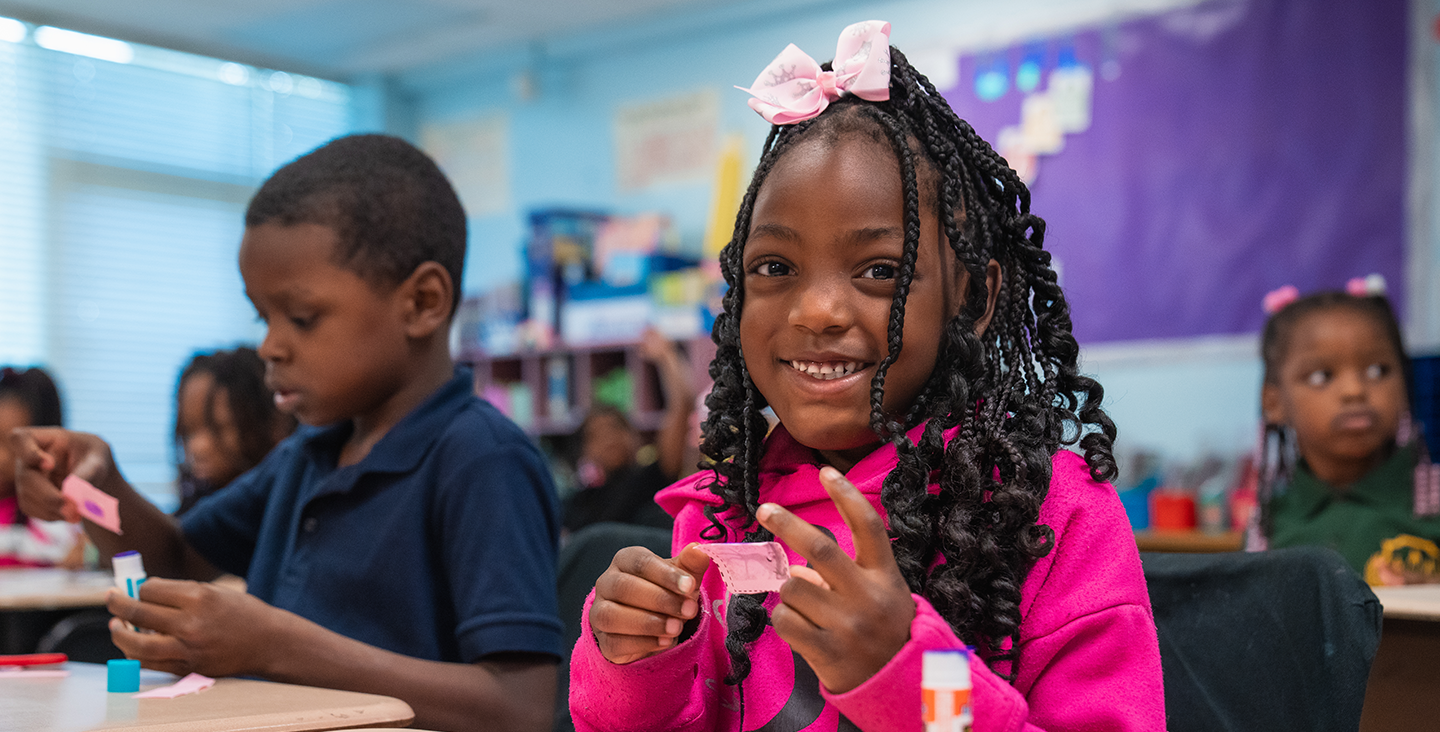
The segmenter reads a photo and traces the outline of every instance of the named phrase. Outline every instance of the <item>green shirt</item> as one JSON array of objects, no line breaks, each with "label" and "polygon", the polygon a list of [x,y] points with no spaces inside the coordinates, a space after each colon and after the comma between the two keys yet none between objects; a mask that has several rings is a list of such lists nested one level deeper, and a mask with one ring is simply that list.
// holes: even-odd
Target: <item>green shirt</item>
[{"label": "green shirt", "polygon": [[1335,549],[1363,576],[1367,560],[1380,549],[1382,541],[1405,533],[1440,543],[1440,516],[1418,517],[1414,515],[1413,485],[1417,454],[1411,446],[1396,449],[1393,455],[1347,489],[1339,490],[1320,480],[1301,462],[1286,488],[1271,501],[1272,529],[1269,546],[1275,548],[1304,545],[1320,545]]}]

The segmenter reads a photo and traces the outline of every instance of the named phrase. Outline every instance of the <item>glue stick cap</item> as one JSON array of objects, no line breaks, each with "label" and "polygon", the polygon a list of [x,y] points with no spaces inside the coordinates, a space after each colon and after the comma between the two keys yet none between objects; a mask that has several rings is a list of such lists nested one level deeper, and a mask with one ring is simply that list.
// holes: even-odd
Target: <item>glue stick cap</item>
[{"label": "glue stick cap", "polygon": [[140,661],[132,659],[112,659],[107,661],[107,691],[111,693],[131,693],[139,691]]},{"label": "glue stick cap", "polygon": [[126,551],[113,555],[112,564],[116,576],[146,576],[141,555],[135,551]]},{"label": "glue stick cap", "polygon": [[962,649],[926,651],[923,656],[922,667],[922,685],[929,688],[950,688],[967,689],[971,687],[971,677],[969,665],[969,653],[967,649]]}]

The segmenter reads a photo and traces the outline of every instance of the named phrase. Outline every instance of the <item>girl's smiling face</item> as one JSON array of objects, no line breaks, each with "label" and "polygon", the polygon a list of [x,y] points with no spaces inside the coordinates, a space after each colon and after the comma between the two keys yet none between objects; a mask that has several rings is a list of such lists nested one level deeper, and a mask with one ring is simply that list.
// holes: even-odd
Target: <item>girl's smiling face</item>
[{"label": "girl's smiling face", "polygon": [[[741,347],[748,374],[792,436],[802,444],[818,450],[832,465],[846,471],[880,441],[870,427],[870,385],[879,363],[887,354],[888,321],[904,244],[904,204],[900,167],[889,144],[851,133],[834,140],[815,138],[798,142],[775,163],[757,195],[743,256],[744,296],[740,324]],[[883,405],[887,414],[904,414],[933,371],[945,323],[958,313],[968,277],[941,234],[939,223],[922,191],[918,258],[905,309],[903,351],[887,373]],[[923,192],[929,171],[918,168]]]},{"label": "girl's smiling face", "polygon": [[1349,308],[1337,307],[1312,312],[1293,324],[1287,340],[1285,356],[1274,382],[1263,385],[1262,404],[1267,422],[1287,425],[1295,431],[1300,453],[1316,476],[1335,487],[1353,483],[1384,457],[1384,450],[1395,435],[1407,400],[1400,357],[1378,318]]}]

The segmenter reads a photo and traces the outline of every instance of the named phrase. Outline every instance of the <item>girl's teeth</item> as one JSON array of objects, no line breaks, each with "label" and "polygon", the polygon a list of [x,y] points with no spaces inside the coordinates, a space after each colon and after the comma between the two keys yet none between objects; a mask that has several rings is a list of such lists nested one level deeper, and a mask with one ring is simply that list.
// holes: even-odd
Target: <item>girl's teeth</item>
[{"label": "girl's teeth", "polygon": [[797,370],[819,380],[831,380],[852,374],[859,369],[860,364],[856,362],[830,363],[820,363],[800,361],[791,361],[790,365]]}]

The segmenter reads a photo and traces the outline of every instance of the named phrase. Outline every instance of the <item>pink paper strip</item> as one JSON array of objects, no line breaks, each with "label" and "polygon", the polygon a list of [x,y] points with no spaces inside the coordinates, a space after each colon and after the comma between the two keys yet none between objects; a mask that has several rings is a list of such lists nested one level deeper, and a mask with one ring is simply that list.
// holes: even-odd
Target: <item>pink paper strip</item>
[{"label": "pink paper strip", "polygon": [[750,594],[777,591],[790,578],[789,567],[783,547],[775,542],[725,543],[701,544],[696,547],[709,555],[717,564],[727,587],[732,594]]},{"label": "pink paper strip", "polygon": [[133,695],[136,699],[157,698],[163,698],[168,699],[205,690],[216,684],[214,679],[196,673],[192,673],[173,684],[141,692]]},{"label": "pink paper strip", "polygon": [[40,669],[16,667],[2,667],[0,671],[0,679],[25,679],[58,678],[66,677],[71,673],[67,670],[61,669]]},{"label": "pink paper strip", "polygon": [[84,479],[71,474],[62,482],[62,493],[74,502],[81,515],[117,535],[122,534],[117,499],[103,492]]}]

